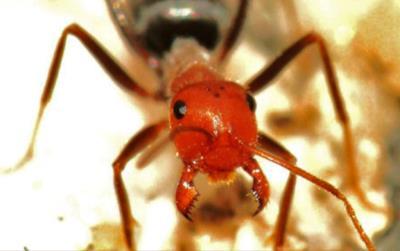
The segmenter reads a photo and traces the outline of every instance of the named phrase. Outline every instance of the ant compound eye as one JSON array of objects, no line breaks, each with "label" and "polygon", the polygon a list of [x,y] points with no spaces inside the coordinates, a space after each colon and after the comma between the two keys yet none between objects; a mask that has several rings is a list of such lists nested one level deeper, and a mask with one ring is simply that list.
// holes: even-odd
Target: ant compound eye
[{"label": "ant compound eye", "polygon": [[173,107],[174,115],[176,119],[182,119],[186,113],[187,112],[187,108],[185,103],[183,101],[179,100],[177,101],[176,101]]},{"label": "ant compound eye", "polygon": [[249,94],[246,94],[246,100],[249,107],[252,112],[254,112],[256,108],[256,102],[253,96]]}]

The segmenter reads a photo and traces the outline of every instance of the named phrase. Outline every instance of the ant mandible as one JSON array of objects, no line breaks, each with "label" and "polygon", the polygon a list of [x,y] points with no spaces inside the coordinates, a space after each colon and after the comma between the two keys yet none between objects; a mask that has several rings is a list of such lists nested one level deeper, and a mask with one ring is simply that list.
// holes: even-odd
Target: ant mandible
[{"label": "ant mandible", "polygon": [[[198,194],[193,182],[194,177],[199,171],[208,174],[213,181],[224,181],[229,179],[236,168],[241,167],[253,178],[252,192],[259,203],[254,215],[260,212],[268,202],[269,196],[268,182],[253,155],[258,155],[289,170],[290,174],[285,189],[275,230],[275,249],[283,248],[285,239],[286,225],[296,182],[296,176],[300,176],[330,193],[343,202],[347,213],[358,233],[368,250],[375,250],[374,245],[364,231],[352,207],[343,193],[330,184],[296,166],[296,158],[286,149],[267,135],[258,132],[254,112],[257,104],[251,94],[256,94],[266,88],[285,66],[306,48],[315,43],[321,56],[329,91],[337,117],[343,129],[344,135],[344,144],[349,156],[350,179],[361,201],[367,201],[358,183],[358,175],[354,160],[353,140],[347,112],[337,82],[333,67],[324,41],[321,36],[312,32],[299,39],[270,64],[265,67],[243,87],[236,83],[225,79],[216,71],[230,53],[239,35],[245,19],[250,0],[240,0],[236,13],[219,47],[211,54],[219,35],[214,23],[207,19],[189,19],[178,22],[162,16],[160,6],[167,8],[171,1],[142,2],[143,8],[154,8],[156,15],[149,17],[149,28],[143,33],[149,37],[131,36],[130,45],[159,73],[161,86],[157,93],[150,93],[144,89],[125,72],[96,40],[87,31],[77,24],[72,24],[65,28],[57,45],[42,96],[39,110],[28,150],[16,167],[20,167],[32,158],[36,135],[44,113],[53,93],[67,38],[70,34],[79,39],[115,81],[118,85],[136,95],[158,101],[162,100],[170,102],[169,120],[164,120],[146,127],[131,138],[113,163],[114,184],[119,206],[126,246],[131,250],[135,249],[135,241],[133,237],[133,218],[128,197],[121,175],[127,162],[157,138],[165,129],[170,128],[170,138],[174,141],[178,154],[184,165],[181,177],[176,192],[176,203],[178,210],[190,221],[190,213]],[[215,8],[216,1],[192,1],[182,1],[198,14],[202,14],[200,8]],[[163,41],[153,41],[161,38],[160,31],[167,32],[170,38]],[[117,3],[110,0],[109,5]],[[216,32],[215,38],[209,38]]]}]

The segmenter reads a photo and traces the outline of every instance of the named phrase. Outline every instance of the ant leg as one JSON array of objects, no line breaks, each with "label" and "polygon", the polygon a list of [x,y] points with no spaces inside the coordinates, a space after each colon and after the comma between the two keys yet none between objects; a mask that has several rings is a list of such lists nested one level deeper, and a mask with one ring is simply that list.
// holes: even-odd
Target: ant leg
[{"label": "ant leg", "polygon": [[301,52],[309,46],[316,43],[318,47],[320,55],[321,55],[328,86],[329,92],[331,96],[336,115],[342,128],[344,136],[344,148],[346,152],[348,167],[349,167],[347,180],[350,185],[362,204],[371,209],[377,211],[385,211],[385,210],[373,204],[369,201],[361,187],[358,169],[356,162],[355,155],[353,135],[351,131],[348,113],[345,107],[344,101],[339,89],[338,83],[331,60],[328,53],[325,43],[322,37],[316,33],[310,33],[300,39],[287,49],[268,66],[263,69],[255,78],[251,80],[246,84],[249,91],[254,93],[258,92],[272,84],[271,80],[275,78],[283,69],[291,61]]},{"label": "ant leg", "polygon": [[51,98],[56,82],[64,51],[67,37],[68,35],[72,35],[79,39],[83,44],[97,60],[100,64],[119,86],[143,97],[148,97],[157,98],[138,85],[115,61],[101,45],[85,30],[77,24],[71,24],[64,29],[60,38],[57,44],[43,92],[41,97],[39,109],[29,143],[28,147],[22,158],[11,168],[7,168],[4,172],[10,172],[19,169],[29,161],[33,156],[35,141],[45,109]]},{"label": "ant leg", "polygon": [[155,142],[149,146],[149,149],[145,151],[139,156],[137,161],[136,164],[137,168],[141,169],[147,166],[154,158],[156,156],[167,146],[170,141],[170,139],[167,134],[165,135],[160,135],[160,139]]},{"label": "ant leg", "polygon": [[246,148],[251,152],[252,152],[289,170],[292,174],[300,176],[305,179],[309,181],[319,187],[330,193],[338,199],[342,201],[345,207],[346,211],[358,233],[358,234],[366,246],[369,251],[375,251],[376,249],[373,243],[369,238],[362,227],[357,217],[353,208],[348,200],[345,195],[332,185],[325,181],[290,163],[284,159],[278,158],[272,154],[266,151],[261,150],[251,146],[243,146]]},{"label": "ant leg", "polygon": [[[292,203],[296,182],[296,176],[290,172],[288,180],[285,187],[284,192],[282,199],[280,203],[280,209],[273,236],[274,236],[274,250],[280,250],[284,245],[286,232],[286,228],[289,215]],[[258,138],[258,143],[264,150],[269,152],[279,157],[292,164],[296,164],[296,159],[287,149],[282,146],[277,142],[271,138],[263,134],[259,133]]]},{"label": "ant leg", "polygon": [[291,163],[296,163],[296,157],[292,154],[284,147],[278,142],[273,139],[262,133],[258,133],[258,145],[267,151],[270,152]]},{"label": "ant leg", "polygon": [[285,187],[284,192],[282,199],[280,203],[280,209],[274,232],[275,241],[274,244],[274,251],[281,250],[284,246],[286,231],[287,224],[294,194],[296,183],[296,177],[294,174],[290,173]]},{"label": "ant leg", "polygon": [[191,165],[185,165],[176,191],[176,204],[178,209],[184,217],[190,221],[192,221],[190,214],[196,200],[199,194],[194,185],[193,180],[197,172],[197,169]]},{"label": "ant leg", "polygon": [[248,0],[240,0],[240,2],[237,11],[228,31],[226,36],[222,44],[222,47],[220,52],[218,56],[218,62],[223,62],[229,52],[230,52],[238,38],[241,30],[243,26],[244,20],[245,20],[249,2]]},{"label": "ant leg", "polygon": [[158,137],[157,136],[164,130],[167,125],[167,121],[162,121],[154,125],[150,126],[143,129],[134,136],[125,146],[119,155],[116,159],[113,164],[114,180],[114,185],[117,197],[120,213],[121,220],[122,222],[123,232],[127,246],[129,250],[135,249],[135,242],[133,236],[133,226],[135,222],[134,218],[132,217],[130,205],[127,192],[124,185],[121,174],[125,167],[128,161],[133,158],[136,154],[142,150]]}]

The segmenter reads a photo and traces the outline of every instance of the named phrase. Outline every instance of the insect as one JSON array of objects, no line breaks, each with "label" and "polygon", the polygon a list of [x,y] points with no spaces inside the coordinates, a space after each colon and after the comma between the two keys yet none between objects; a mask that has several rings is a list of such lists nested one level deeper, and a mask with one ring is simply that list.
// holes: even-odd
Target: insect
[{"label": "insect", "polygon": [[[225,80],[216,72],[208,66],[209,60],[203,57],[203,51],[197,42],[189,42],[185,40],[177,41],[171,51],[171,58],[183,47],[188,46],[190,52],[195,52],[196,62],[184,62],[183,69],[163,69],[167,66],[154,66],[157,70],[161,71],[164,77],[165,89],[154,95],[150,94],[134,82],[107,55],[90,35],[78,25],[71,25],[66,28],[58,45],[45,90],[42,97],[42,114],[50,98],[55,85],[55,81],[65,42],[68,35],[73,35],[79,38],[116,80],[120,84],[138,95],[155,99],[165,99],[170,95],[166,92],[171,91],[172,97],[170,115],[170,122],[163,121],[155,125],[147,127],[131,140],[114,163],[116,189],[120,203],[123,224],[128,246],[133,246],[134,241],[130,239],[132,230],[129,223],[131,218],[128,200],[125,194],[121,177],[122,168],[130,158],[153,139],[169,124],[171,129],[171,136],[185,165],[182,181],[178,187],[177,198],[178,208],[186,217],[190,218],[189,210],[196,195],[192,181],[191,175],[200,170],[207,173],[216,180],[221,180],[229,178],[229,173],[235,168],[243,165],[254,179],[253,191],[257,195],[259,203],[258,212],[266,205],[268,194],[267,181],[252,157],[257,154],[270,159],[289,169],[295,174],[301,175],[322,186],[339,196],[347,206],[348,211],[352,211],[345,198],[332,187],[321,181],[301,171],[294,166],[294,158],[290,153],[268,137],[258,135],[253,113],[254,103],[250,93],[256,93],[266,86],[269,80],[279,73],[282,68],[304,48],[311,44],[316,43],[321,49],[324,59],[325,66],[328,72],[331,90],[339,116],[345,121],[345,114],[333,75],[329,59],[322,41],[318,35],[311,34],[302,38],[287,51],[283,53],[284,57],[279,58],[263,71],[243,89],[236,84]],[[223,43],[222,48],[217,54],[217,62],[223,62],[227,57],[237,37],[246,12],[247,1],[241,1],[238,13]],[[283,244],[285,212],[288,212],[290,198],[284,204],[277,232],[282,240],[276,242],[278,247]],[[291,191],[294,187],[295,177],[293,174],[289,180],[286,198],[290,197]],[[372,245],[365,235],[361,235],[368,246],[372,249]],[[354,223],[359,232],[364,233],[355,219]],[[221,159],[221,154],[231,157],[229,161]],[[199,99],[200,94],[204,97],[204,101]],[[147,55],[149,61],[154,59]],[[266,149],[262,150],[255,147],[262,147]],[[39,114],[37,126],[41,118]],[[182,53],[184,57],[188,53]]]}]

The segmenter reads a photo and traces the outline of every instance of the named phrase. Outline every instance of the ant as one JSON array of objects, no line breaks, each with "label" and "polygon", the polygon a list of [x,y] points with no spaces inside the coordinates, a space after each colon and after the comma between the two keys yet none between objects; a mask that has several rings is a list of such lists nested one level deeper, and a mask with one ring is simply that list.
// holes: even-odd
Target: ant
[{"label": "ant", "polygon": [[[191,220],[190,211],[198,195],[193,183],[194,176],[199,171],[208,174],[212,180],[219,181],[228,180],[235,169],[241,166],[253,179],[252,191],[259,204],[255,214],[259,213],[267,203],[269,195],[268,182],[253,156],[258,155],[278,164],[291,172],[284,193],[275,233],[275,248],[278,249],[284,245],[286,223],[289,213],[297,176],[304,178],[329,192],[344,203],[347,212],[361,238],[369,250],[374,250],[373,244],[365,233],[358,220],[352,207],[345,196],[333,186],[296,166],[296,158],[286,149],[273,139],[257,131],[254,113],[256,104],[252,95],[262,91],[283,69],[290,62],[301,52],[310,45],[317,45],[323,62],[329,89],[336,113],[344,131],[345,146],[351,162],[354,162],[353,142],[347,114],[328,53],[322,37],[315,33],[310,33],[298,40],[269,65],[265,67],[243,87],[233,82],[225,80],[218,72],[218,68],[227,58],[237,40],[244,22],[248,6],[250,1],[240,0],[239,6],[226,35],[211,57],[209,53],[215,45],[207,46],[210,33],[205,31],[206,39],[202,35],[201,30],[212,31],[201,19],[195,26],[200,27],[191,34],[196,40],[180,39],[181,34],[174,34],[173,41],[162,41],[170,45],[165,48],[154,48],[144,47],[143,36],[131,40],[132,46],[160,75],[161,89],[156,93],[150,93],[137,84],[108,54],[90,34],[77,24],[70,25],[64,29],[56,49],[42,96],[40,108],[28,152],[17,166],[21,166],[32,157],[35,138],[43,115],[54,89],[67,37],[71,35],[77,37],[121,87],[130,91],[135,95],[159,101],[170,101],[169,120],[164,120],[144,128],[131,139],[113,163],[114,183],[119,205],[126,245],[131,249],[136,248],[133,236],[132,214],[121,174],[127,162],[152,142],[166,129],[170,127],[170,136],[184,165],[183,171],[176,193],[177,208],[187,219]],[[357,183],[357,170],[354,163],[350,172],[353,177],[353,184]],[[148,35],[157,35],[154,30],[148,30]],[[215,3],[211,1],[203,1],[212,7]],[[166,22],[162,19],[161,28],[165,28]],[[187,1],[195,7],[197,1]],[[158,3],[170,4],[169,0]],[[151,2],[145,8],[158,2]]]}]

